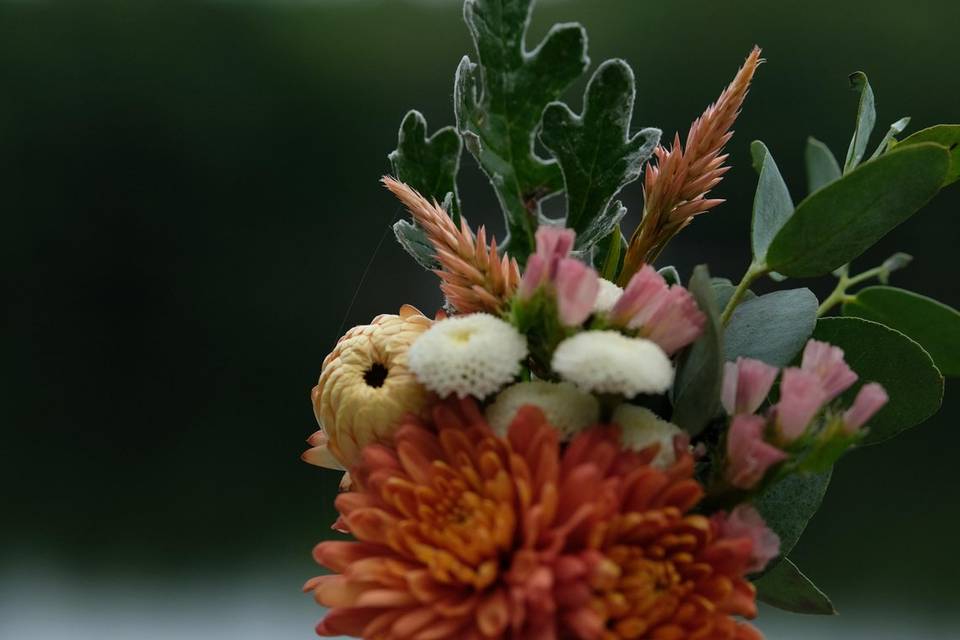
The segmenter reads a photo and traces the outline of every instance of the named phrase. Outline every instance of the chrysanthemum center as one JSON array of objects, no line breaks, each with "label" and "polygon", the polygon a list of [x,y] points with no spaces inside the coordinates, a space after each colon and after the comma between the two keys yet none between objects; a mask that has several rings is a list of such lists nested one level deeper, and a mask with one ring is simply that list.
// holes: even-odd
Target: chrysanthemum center
[{"label": "chrysanthemum center", "polygon": [[381,363],[373,363],[366,371],[363,377],[366,384],[371,387],[376,388],[382,387],[390,371]]}]

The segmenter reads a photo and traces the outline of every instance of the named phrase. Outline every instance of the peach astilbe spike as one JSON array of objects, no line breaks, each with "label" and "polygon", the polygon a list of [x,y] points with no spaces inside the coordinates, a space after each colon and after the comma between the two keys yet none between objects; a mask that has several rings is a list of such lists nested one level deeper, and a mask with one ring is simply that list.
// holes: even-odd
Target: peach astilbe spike
[{"label": "peach astilbe spike", "polygon": [[475,236],[461,215],[459,230],[444,210],[435,201],[431,202],[406,184],[387,176],[382,179],[383,184],[402,202],[433,245],[440,268],[433,270],[442,280],[441,289],[452,307],[460,313],[487,312],[497,314],[504,311],[520,280],[517,262],[505,255],[501,258],[498,254],[496,240],[492,238],[488,247],[484,226],[479,228]]},{"label": "peach astilbe spike", "polygon": [[720,95],[691,126],[684,147],[677,133],[669,150],[660,144],[654,151],[656,162],[647,166],[644,178],[644,192],[645,202],[643,218],[631,240],[620,277],[621,284],[626,282],[645,263],[652,262],[671,238],[692,221],[693,217],[720,204],[723,200],[706,198],[708,192],[719,183],[729,167],[724,165],[727,155],[722,153],[724,146],[732,136],[731,128],[739,114],[756,69],[762,61],[760,47],[754,47],[733,80]]},{"label": "peach astilbe spike", "polygon": [[762,638],[753,627],[735,618],[756,616],[755,591],[744,575],[762,564],[777,550],[757,547],[757,540],[766,540],[761,523],[747,527],[723,526],[726,520],[691,513],[704,492],[693,476],[694,461],[683,438],[675,439],[675,462],[663,470],[652,465],[659,443],[638,452],[623,450],[617,426],[596,426],[580,433],[563,449],[556,431],[537,407],[522,406],[503,437],[492,432],[475,400],[447,400],[435,406],[429,423],[411,419],[396,432],[393,447],[375,443],[364,449],[361,462],[352,469],[353,491],[337,496],[338,527],[354,535],[356,541],[325,541],[315,547],[314,558],[334,573],[309,580],[304,587],[328,612],[316,629],[321,636],[344,635],[374,640],[614,640],[627,638],[749,640]]}]

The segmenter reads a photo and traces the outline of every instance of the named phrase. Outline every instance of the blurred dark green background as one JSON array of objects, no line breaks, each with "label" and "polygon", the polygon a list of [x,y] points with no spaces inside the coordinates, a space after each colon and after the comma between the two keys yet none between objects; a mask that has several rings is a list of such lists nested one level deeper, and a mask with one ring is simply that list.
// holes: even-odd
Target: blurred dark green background
[{"label": "blurred dark green background", "polygon": [[[0,451],[0,635],[4,638],[309,638],[316,612],[298,584],[313,573],[310,546],[328,533],[337,476],[297,461],[314,423],[308,396],[325,355],[343,329],[410,302],[432,312],[441,301],[432,276],[420,270],[384,232],[400,211],[378,184],[405,110],[418,107],[433,128],[452,123],[452,71],[470,45],[458,1],[252,2],[70,2],[0,3],[0,170],[3,388]],[[813,133],[843,156],[857,100],[845,87],[848,72],[865,69],[878,95],[878,133],[902,115],[913,115],[912,129],[960,119],[956,40],[957,0],[811,2],[583,0],[543,2],[532,25],[537,41],[554,21],[581,20],[589,30],[592,65],[617,55],[634,65],[640,87],[634,125],[682,131],[719,92],[756,41],[766,57],[729,148],[734,169],[716,192],[729,201],[682,233],[661,260],[688,274],[693,265],[707,261],[715,274],[738,278],[748,261],[747,231],[755,177],[749,166],[749,141],[761,137],[773,151],[797,201],[805,194],[802,155],[805,137]],[[958,399],[951,383],[940,415],[895,441],[851,454],[838,468],[823,510],[793,555],[846,615],[826,620],[768,618],[765,627],[773,638],[946,638],[960,621],[956,575]],[[898,250],[917,258],[894,282],[960,307],[955,264],[960,231],[960,189],[956,185],[859,261],[865,269]],[[492,194],[467,154],[460,179],[466,217],[503,232]],[[642,207],[637,183],[624,194],[633,215]],[[568,96],[578,111],[583,81]],[[803,282],[824,295],[829,281]]]}]

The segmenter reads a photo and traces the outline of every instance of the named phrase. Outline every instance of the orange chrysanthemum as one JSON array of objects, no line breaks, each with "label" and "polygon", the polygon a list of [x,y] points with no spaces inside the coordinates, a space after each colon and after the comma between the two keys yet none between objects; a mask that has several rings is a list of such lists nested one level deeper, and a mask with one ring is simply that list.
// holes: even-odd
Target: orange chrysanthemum
[{"label": "orange chrysanthemum", "polygon": [[702,496],[702,488],[693,478],[693,461],[682,442],[677,445],[677,463],[663,471],[649,465],[657,446],[639,453],[620,450],[617,427],[597,427],[582,433],[562,451],[556,433],[539,409],[524,406],[503,439],[490,430],[474,400],[448,401],[434,408],[432,426],[411,419],[395,433],[395,446],[368,445],[354,470],[355,491],[338,496],[339,524],[359,541],[323,541],[313,551],[318,562],[337,573],[311,579],[305,586],[329,612],[316,629],[321,636],[350,635],[374,640],[513,639],[536,640],[562,639],[611,640],[618,638],[756,640],[762,637],[753,627],[730,616],[755,616],[754,588],[745,580],[753,545],[750,537],[726,538],[709,518],[688,513]]}]

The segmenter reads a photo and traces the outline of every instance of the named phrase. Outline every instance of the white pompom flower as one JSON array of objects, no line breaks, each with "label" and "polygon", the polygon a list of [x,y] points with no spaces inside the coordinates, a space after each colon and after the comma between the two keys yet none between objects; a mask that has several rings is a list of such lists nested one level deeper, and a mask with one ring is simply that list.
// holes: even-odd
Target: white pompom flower
[{"label": "white pompom flower", "polygon": [[552,369],[564,379],[573,383],[582,390],[593,393],[619,394],[630,398],[642,393],[649,394],[662,394],[671,386],[674,376],[674,370],[668,357],[656,343],[642,338],[632,338],[615,331],[585,331],[561,342],[554,353],[552,360]]},{"label": "white pompom flower", "polygon": [[520,408],[527,405],[533,405],[542,410],[550,424],[560,432],[561,440],[566,440],[576,433],[598,423],[600,415],[600,408],[597,399],[589,393],[584,393],[568,382],[556,383],[543,381],[520,382],[504,389],[486,410],[486,417],[494,431],[499,435],[504,436]]},{"label": "white pompom flower", "polygon": [[647,408],[629,404],[621,404],[614,411],[611,421],[621,427],[621,440],[624,448],[635,451],[640,451],[656,444],[660,445],[656,456],[650,464],[656,467],[663,469],[668,467],[676,461],[676,454],[674,446],[674,438],[684,432],[675,425],[662,419]]},{"label": "white pompom flower", "polygon": [[477,313],[453,317],[436,322],[413,343],[408,352],[408,367],[425,387],[443,397],[455,394],[461,398],[471,396],[482,399],[492,394],[516,378],[521,369],[521,361],[529,354],[526,339],[510,324],[489,314]]},{"label": "white pompom flower", "polygon": [[623,289],[614,283],[601,277],[599,280],[599,290],[594,305],[594,312],[601,312],[606,313],[610,311],[623,293]]}]

